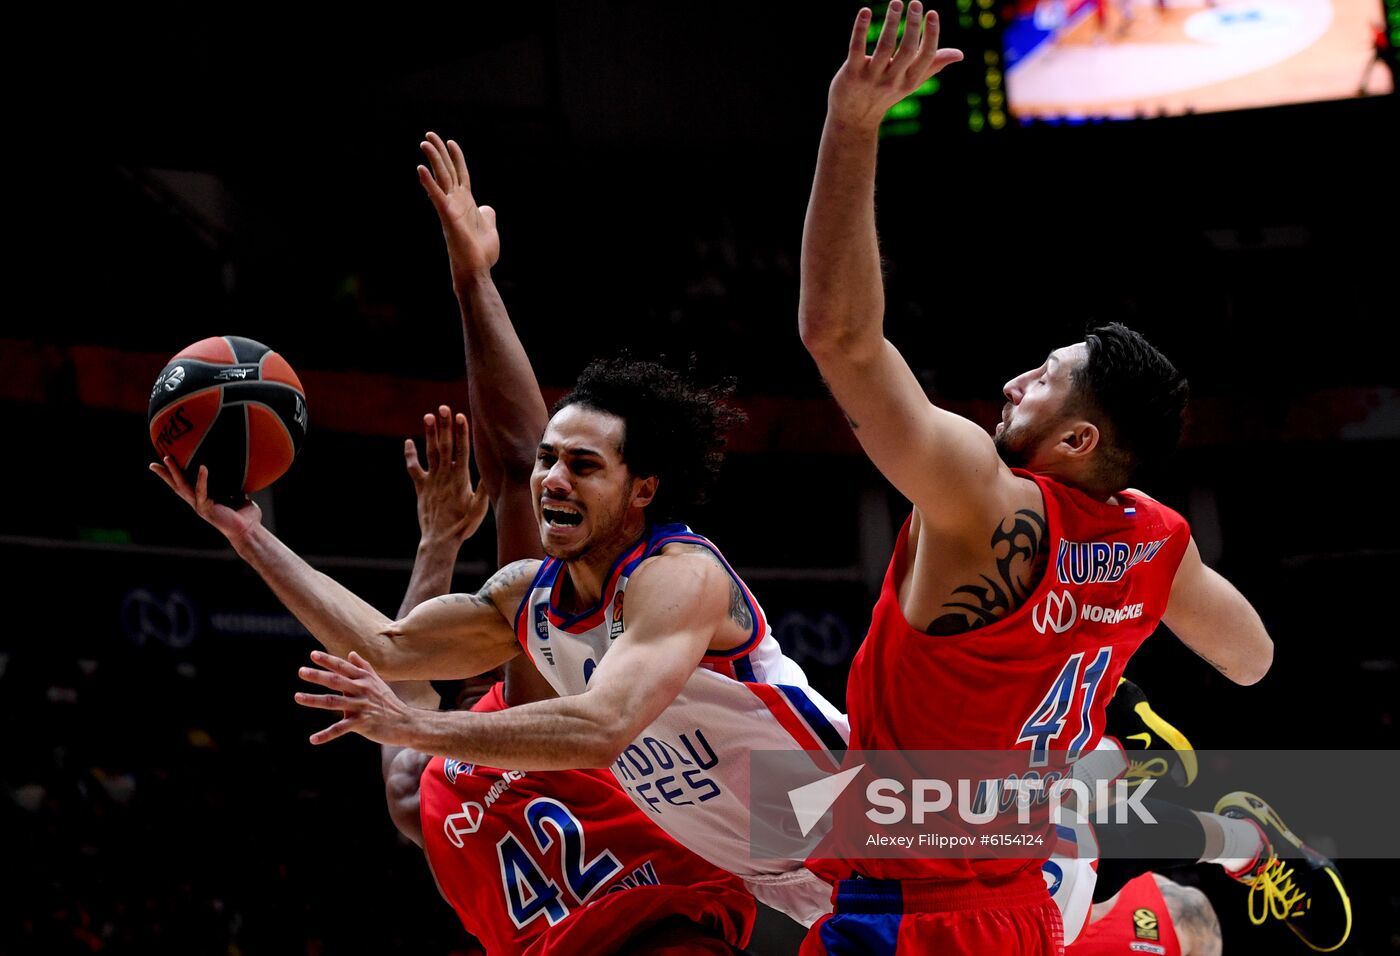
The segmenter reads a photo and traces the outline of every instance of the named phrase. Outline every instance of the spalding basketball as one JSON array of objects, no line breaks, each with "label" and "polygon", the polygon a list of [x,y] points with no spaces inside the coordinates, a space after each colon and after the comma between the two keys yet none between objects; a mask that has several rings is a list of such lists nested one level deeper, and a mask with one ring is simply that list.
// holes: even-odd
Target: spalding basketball
[{"label": "spalding basketball", "polygon": [[150,437],[159,456],[171,456],[194,485],[201,465],[209,467],[209,497],[222,503],[240,505],[248,495],[269,486],[288,470],[303,444],[307,427],[307,408],[302,384],[287,361],[266,346],[238,335],[206,338],[177,353],[159,374],[151,393],[148,415]]}]

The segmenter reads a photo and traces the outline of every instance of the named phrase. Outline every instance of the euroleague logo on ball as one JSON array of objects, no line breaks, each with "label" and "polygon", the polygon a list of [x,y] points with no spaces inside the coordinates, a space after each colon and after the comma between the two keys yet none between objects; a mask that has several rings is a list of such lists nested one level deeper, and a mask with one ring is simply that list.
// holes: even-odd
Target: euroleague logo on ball
[{"label": "euroleague logo on ball", "polygon": [[163,387],[167,392],[173,392],[183,383],[185,376],[184,368],[178,365],[160,375],[152,389],[150,397],[154,398]]}]

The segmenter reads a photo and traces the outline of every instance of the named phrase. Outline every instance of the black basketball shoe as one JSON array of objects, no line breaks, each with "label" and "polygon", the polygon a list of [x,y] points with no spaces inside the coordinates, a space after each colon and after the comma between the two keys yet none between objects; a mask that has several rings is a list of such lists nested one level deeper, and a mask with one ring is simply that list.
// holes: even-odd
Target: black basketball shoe
[{"label": "black basketball shoe", "polygon": [[1252,924],[1261,925],[1271,918],[1281,920],[1310,948],[1319,952],[1331,952],[1344,944],[1351,930],[1352,916],[1349,896],[1332,861],[1307,846],[1289,830],[1275,811],[1259,797],[1248,792],[1238,791],[1222,796],[1215,806],[1215,814],[1252,821],[1263,832],[1269,845],[1256,864],[1242,873],[1230,875],[1250,887],[1249,914]]},{"label": "black basketball shoe", "polygon": [[1119,739],[1130,765],[1124,775],[1130,786],[1136,787],[1146,780],[1167,777],[1179,787],[1189,786],[1196,778],[1198,770],[1197,758],[1191,744],[1183,734],[1153,711],[1144,693],[1136,684],[1122,677],[1107,707],[1107,721],[1105,733]]}]

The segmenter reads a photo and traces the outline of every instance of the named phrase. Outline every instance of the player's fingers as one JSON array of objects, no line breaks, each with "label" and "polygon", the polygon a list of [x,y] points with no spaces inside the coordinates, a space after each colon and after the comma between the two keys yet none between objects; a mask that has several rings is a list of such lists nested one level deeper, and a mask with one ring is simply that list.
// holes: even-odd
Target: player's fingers
[{"label": "player's fingers", "polygon": [[[327,669],[353,679],[364,676],[364,670],[350,661],[322,651],[314,651],[310,654],[313,662]],[[359,657],[352,652],[352,657]],[[363,657],[358,659],[363,661]]]},{"label": "player's fingers", "polygon": [[497,226],[497,214],[493,207],[487,205],[478,207],[478,210],[487,228],[493,231]]},{"label": "player's fingers", "polygon": [[931,76],[939,72],[947,66],[964,59],[964,54],[960,50],[952,48],[938,50],[934,58],[932,68],[926,71],[927,75]]},{"label": "player's fingers", "polygon": [[918,51],[920,59],[927,59],[931,61],[937,50],[940,23],[936,10],[930,9],[924,14],[921,38]]},{"label": "player's fingers", "polygon": [[208,487],[208,481],[209,471],[207,466],[201,465],[198,470],[195,488],[194,499],[197,507],[202,513],[209,508]]},{"label": "player's fingers", "polygon": [[897,67],[907,67],[916,57],[919,50],[920,29],[923,21],[923,8],[920,0],[911,0],[904,22],[904,32],[893,60]]},{"label": "player's fingers", "polygon": [[867,45],[868,32],[872,17],[872,11],[867,7],[863,7],[858,13],[853,28],[848,49],[848,62],[858,63],[863,62]]},{"label": "player's fingers", "polygon": [[303,666],[298,669],[298,676],[305,681],[343,693],[356,693],[358,689],[351,679],[335,672]]},{"label": "player's fingers", "polygon": [[459,179],[451,160],[449,152],[442,138],[436,132],[430,131],[425,134],[428,142],[432,145],[443,162],[446,173],[449,178],[445,185],[454,187],[459,184]]},{"label": "player's fingers", "polygon": [[162,462],[167,472],[171,477],[175,488],[183,495],[188,493],[192,500],[193,492],[183,471],[172,457],[167,455],[163,457]]},{"label": "player's fingers", "polygon": [[471,448],[469,443],[470,439],[470,430],[465,414],[459,412],[453,420],[453,430],[454,452],[455,461],[464,465],[469,461]]},{"label": "player's fingers", "polygon": [[439,461],[444,465],[450,465],[454,459],[454,430],[450,408],[445,405],[440,405],[437,411],[436,431]]},{"label": "player's fingers", "polygon": [[404,451],[406,470],[416,486],[427,477],[427,473],[421,466],[416,446],[412,439],[406,439]]},{"label": "player's fingers", "polygon": [[468,528],[474,528],[484,517],[491,500],[488,490],[484,485],[476,489],[466,515]]},{"label": "player's fingers", "polygon": [[153,473],[165,483],[169,487],[175,491],[175,486],[173,480],[170,476],[168,470],[161,464],[152,462],[148,464],[148,470]]},{"label": "player's fingers", "polygon": [[422,164],[416,167],[421,185],[435,206],[440,206],[445,200],[445,193],[437,182],[428,168]]},{"label": "player's fingers", "polygon": [[903,5],[899,0],[891,0],[889,5],[878,41],[872,57],[877,66],[887,63],[894,51]]},{"label": "player's fingers", "polygon": [[348,717],[327,728],[310,736],[309,741],[314,745],[324,744],[352,731],[357,719]]},{"label": "player's fingers", "polygon": [[456,184],[443,156],[438,150],[435,144],[427,139],[420,144],[420,148],[428,159],[428,163],[436,180],[444,192],[450,192]]},{"label": "player's fingers", "polygon": [[167,486],[183,499],[190,501],[192,497],[188,492],[182,475],[169,456],[165,456],[162,463],[150,463],[150,470],[163,480]]},{"label": "player's fingers", "polygon": [[463,152],[455,140],[448,140],[446,145],[450,159],[453,165],[457,180],[464,188],[470,190],[470,179]]},{"label": "player's fingers", "polygon": [[348,659],[350,664],[360,669],[361,674],[375,677],[379,676],[375,673],[371,664],[357,652],[353,650],[349,652]]},{"label": "player's fingers", "polygon": [[348,714],[352,711],[358,713],[362,706],[361,702],[352,700],[338,694],[314,694],[303,692],[295,692],[294,697],[295,702],[307,708],[340,711]]},{"label": "player's fingers", "polygon": [[427,471],[431,473],[437,470],[441,463],[441,459],[438,435],[438,425],[437,416],[433,414],[424,414],[424,425],[425,450],[427,458]]}]

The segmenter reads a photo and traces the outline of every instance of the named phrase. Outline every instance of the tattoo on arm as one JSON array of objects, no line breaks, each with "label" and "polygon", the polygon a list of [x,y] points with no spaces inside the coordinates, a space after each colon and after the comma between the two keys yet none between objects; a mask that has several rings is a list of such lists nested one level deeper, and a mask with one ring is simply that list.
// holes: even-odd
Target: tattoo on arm
[{"label": "tattoo on arm", "polygon": [[501,608],[496,602],[496,597],[508,591],[523,578],[532,577],[540,563],[535,559],[521,559],[503,567],[490,577],[475,594],[453,594],[441,596],[435,599],[441,603],[451,605],[470,605],[483,608],[490,607],[505,615],[515,612],[513,608]]},{"label": "tattoo on arm", "polygon": [[747,601],[738,583],[731,577],[730,581],[731,597],[729,615],[742,630],[751,631],[754,623]]},{"label": "tattoo on arm", "polygon": [[969,600],[944,602],[943,607],[950,609],[930,623],[925,631],[932,635],[949,635],[962,633],[997,621],[1021,606],[1034,590],[1046,568],[1048,557],[1045,548],[1048,527],[1043,517],[1031,509],[1021,509],[997,525],[991,539],[997,570],[997,579],[981,574],[981,584],[968,584],[954,589],[954,595],[967,595]]},{"label": "tattoo on arm", "polygon": [[1193,647],[1190,650],[1221,673],[1228,673],[1228,668],[1224,665],[1216,661],[1204,653]]},{"label": "tattoo on arm", "polygon": [[678,550],[703,555],[725,571],[730,583],[730,600],[729,615],[736,625],[746,631],[751,631],[754,625],[754,619],[748,603],[742,590],[722,560],[710,549],[701,545],[687,544],[676,545]]},{"label": "tattoo on arm", "polygon": [[468,604],[479,607],[489,606],[490,602],[481,597],[476,594],[459,594],[438,596],[435,600],[440,603],[450,605],[459,605]]},{"label": "tattoo on arm", "polygon": [[822,383],[842,414],[852,431],[860,429],[859,425],[834,395],[826,381],[823,379]]}]

